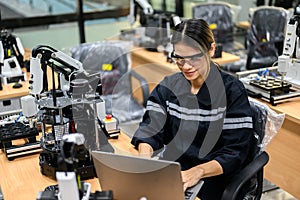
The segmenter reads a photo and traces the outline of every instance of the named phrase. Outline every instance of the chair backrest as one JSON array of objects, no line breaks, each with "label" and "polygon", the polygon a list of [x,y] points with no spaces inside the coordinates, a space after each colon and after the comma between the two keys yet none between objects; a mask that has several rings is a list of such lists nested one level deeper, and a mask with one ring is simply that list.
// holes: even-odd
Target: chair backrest
[{"label": "chair backrest", "polygon": [[250,104],[253,115],[253,125],[254,131],[255,145],[253,148],[251,153],[254,155],[250,156],[250,157],[254,158],[257,154],[259,154],[262,149],[261,150],[261,145],[266,132],[266,126],[268,114],[267,110],[261,106],[258,105],[257,102],[253,101],[250,100]]},{"label": "chair backrest", "polygon": [[105,101],[106,113],[111,113],[121,122],[130,121],[134,119],[139,119],[144,112],[142,105],[138,105],[132,96],[131,65],[131,51],[134,43],[130,41],[102,41],[100,42],[81,44],[71,49],[72,57],[82,62],[84,69],[89,73],[100,73],[102,89],[102,97]]},{"label": "chair backrest", "polygon": [[204,19],[211,27],[214,34],[215,39],[217,43],[223,43],[232,42],[233,40],[233,30],[234,26],[233,19],[233,15],[231,7],[229,3],[221,2],[215,2],[213,3],[201,3],[193,6],[192,9],[192,17],[198,19]]},{"label": "chair backrest", "polygon": [[254,138],[253,147],[250,151],[250,155],[248,155],[249,162],[240,172],[233,177],[231,181],[226,188],[222,197],[222,199],[226,200],[239,199],[252,199],[259,200],[262,194],[263,187],[264,173],[264,166],[268,163],[269,157],[265,150],[266,147],[281,127],[284,120],[284,114],[279,114],[272,110],[265,104],[254,99],[250,98],[250,105],[253,112],[253,118]]},{"label": "chair backrest", "polygon": [[255,69],[263,67],[269,67],[273,65],[273,63],[277,61],[278,57],[282,52],[285,35],[285,31],[287,23],[288,17],[288,11],[284,9],[279,7],[269,6],[260,6],[251,11],[252,13],[250,16],[250,28],[248,33],[247,42],[248,53],[247,58],[246,69]]},{"label": "chair backrest", "polygon": [[[71,53],[73,58],[82,62],[84,69],[89,73],[100,73],[101,77],[102,89],[102,95],[110,95],[119,91],[113,91],[117,88],[115,86],[122,76],[126,74],[131,68],[131,56],[129,53],[132,47],[132,43],[125,41],[101,41],[103,42],[89,43],[84,43],[72,48]],[[127,88],[125,92],[129,93],[131,88]],[[130,83],[126,81],[126,86],[130,87]]]},{"label": "chair backrest", "polygon": [[248,98],[250,99],[250,103],[253,108],[255,110],[257,117],[254,116],[254,126],[256,134],[260,137],[259,143],[260,147],[259,151],[264,151],[269,143],[278,132],[281,127],[282,127],[285,117],[285,113],[278,113],[273,110],[265,103],[264,103],[252,98]]}]

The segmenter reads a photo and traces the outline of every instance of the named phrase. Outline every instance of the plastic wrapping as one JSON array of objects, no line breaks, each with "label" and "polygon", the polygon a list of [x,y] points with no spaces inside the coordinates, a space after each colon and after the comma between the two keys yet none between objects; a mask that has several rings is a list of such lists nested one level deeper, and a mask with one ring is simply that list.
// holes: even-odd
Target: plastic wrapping
[{"label": "plastic wrapping", "polygon": [[251,10],[250,15],[250,22],[251,26],[248,35],[248,54],[246,66],[247,69],[255,69],[265,67],[270,67],[273,63],[277,61],[278,57],[282,52],[285,35],[285,29],[286,27],[288,14],[286,10],[276,7],[262,6],[255,9]]},{"label": "plastic wrapping", "polygon": [[[129,41],[115,41],[104,41],[92,43],[87,43],[81,44],[71,49],[71,56],[82,63],[85,70],[90,73],[96,73],[108,71],[118,70],[122,74],[126,73],[131,67],[131,56],[129,53],[133,47],[133,43]],[[112,70],[107,70],[109,69],[104,70],[102,66],[107,64],[112,64],[113,68]]]},{"label": "plastic wrapping", "polygon": [[233,43],[234,39],[233,37],[234,21],[232,21],[236,18],[238,11],[239,13],[239,8],[238,6],[232,7],[232,5],[228,3],[222,2],[216,2],[214,3],[201,3],[194,6],[193,7],[193,18],[196,18],[203,19],[208,22],[213,32],[215,39],[217,43],[221,43],[223,46],[223,50],[227,51],[231,51],[235,48]]},{"label": "plastic wrapping", "polygon": [[84,69],[90,73],[100,73],[101,77],[102,91],[102,97],[105,101],[106,113],[112,114],[121,122],[140,119],[144,112],[144,108],[137,103],[132,97],[131,78],[130,72],[131,68],[131,55],[130,53],[134,43],[130,41],[111,41],[103,41],[99,42],[82,44],[71,49],[72,57],[82,62]]},{"label": "plastic wrapping", "polygon": [[256,120],[254,122],[255,133],[256,135],[255,136],[258,141],[258,143],[259,151],[263,151],[265,150],[267,146],[278,132],[280,128],[281,128],[284,121],[285,115],[284,113],[277,113],[264,103],[260,102],[257,100],[250,98],[250,102],[255,108],[253,109],[256,109],[255,114],[259,116],[255,116]]},{"label": "plastic wrapping", "polygon": [[[272,110],[268,105],[257,100],[252,98],[249,98],[251,108],[253,112],[253,122],[255,134],[256,142],[257,146],[251,149],[253,154],[251,155],[254,159],[264,151],[271,140],[275,137],[279,130],[282,126],[285,116],[285,114],[279,114]],[[245,200],[249,200],[256,199],[259,193],[260,189],[259,175],[256,173],[249,181],[242,186],[244,188],[238,191],[245,191],[243,198]],[[254,165],[258,167],[258,162]],[[248,171],[249,174],[249,170]]]}]

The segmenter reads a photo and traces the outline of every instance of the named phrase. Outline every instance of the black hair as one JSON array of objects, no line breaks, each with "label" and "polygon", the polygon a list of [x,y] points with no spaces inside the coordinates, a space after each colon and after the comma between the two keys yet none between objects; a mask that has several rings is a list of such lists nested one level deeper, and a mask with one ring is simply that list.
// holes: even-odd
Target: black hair
[{"label": "black hair", "polygon": [[201,19],[187,19],[176,25],[174,28],[171,40],[171,42],[173,45],[179,42],[182,42],[196,49],[200,48],[206,52],[210,51],[211,45],[214,41],[214,36],[208,24],[205,20]]}]

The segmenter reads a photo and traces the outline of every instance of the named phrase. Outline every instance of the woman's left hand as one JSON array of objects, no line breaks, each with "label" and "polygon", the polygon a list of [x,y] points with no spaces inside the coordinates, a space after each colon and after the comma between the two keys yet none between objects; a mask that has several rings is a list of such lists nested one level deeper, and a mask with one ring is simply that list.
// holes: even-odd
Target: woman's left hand
[{"label": "woman's left hand", "polygon": [[198,167],[194,167],[189,169],[185,171],[183,171],[181,172],[183,183],[184,191],[189,187],[193,186],[197,184],[202,177],[203,179],[204,171],[202,168]]},{"label": "woman's left hand", "polygon": [[222,174],[223,174],[223,169],[219,162],[215,160],[213,160],[196,166],[189,169],[185,171],[182,171],[181,173],[183,181],[184,190],[185,190],[189,187],[193,186],[199,182],[199,180],[207,177],[216,176]]}]

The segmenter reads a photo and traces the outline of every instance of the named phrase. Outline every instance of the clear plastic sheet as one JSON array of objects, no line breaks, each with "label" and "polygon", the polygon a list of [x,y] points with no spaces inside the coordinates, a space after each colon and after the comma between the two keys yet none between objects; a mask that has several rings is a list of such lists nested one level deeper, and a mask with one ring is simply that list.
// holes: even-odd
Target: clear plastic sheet
[{"label": "clear plastic sheet", "polygon": [[259,114],[258,119],[254,122],[254,126],[256,130],[256,138],[258,139],[258,143],[260,151],[264,151],[265,150],[267,146],[276,135],[281,127],[284,121],[285,115],[284,113],[277,113],[273,110],[266,104],[254,99],[250,98],[250,103],[254,105],[255,105],[256,109],[259,109],[257,113]]},{"label": "clear plastic sheet", "polygon": [[133,46],[133,42],[127,41],[117,41],[111,40],[113,41],[101,41],[93,43],[87,43],[81,44],[75,47],[71,48],[71,56],[82,63],[85,70],[90,73],[98,73],[102,71],[111,71],[109,70],[103,70],[102,68],[103,64],[111,63],[113,65],[114,69],[118,69],[122,75],[131,69],[131,56],[129,53]]},{"label": "clear plastic sheet", "polygon": [[247,45],[249,50],[248,55],[247,65],[247,69],[255,69],[259,68],[272,66],[273,63],[277,61],[278,56],[282,53],[284,39],[285,37],[285,30],[287,22],[288,12],[284,9],[276,7],[265,6],[261,6],[251,10],[250,13],[250,22],[251,26],[249,31]]},{"label": "clear plastic sheet", "polygon": [[108,41],[103,41],[99,42],[82,44],[71,49],[71,56],[82,63],[85,70],[90,73],[100,73],[101,77],[102,91],[102,98],[105,100],[106,112],[114,115],[118,119],[120,123],[140,119],[144,112],[144,108],[135,101],[132,96],[131,76],[130,72],[131,68],[131,52],[133,45],[133,41],[117,41],[112,40]]},{"label": "clear plastic sheet", "polygon": [[193,18],[203,19],[208,22],[213,32],[216,42],[222,44],[223,46],[223,50],[228,51],[232,51],[235,47],[235,43],[233,43],[234,39],[233,37],[234,21],[238,14],[240,9],[238,6],[234,6],[231,4],[224,2],[216,2],[212,3],[204,3],[196,4],[193,8]]},{"label": "clear plastic sheet", "polygon": [[[254,117],[254,124],[255,138],[257,139],[256,143],[258,148],[254,148],[254,154],[254,158],[264,151],[273,138],[275,137],[279,130],[282,126],[285,116],[283,113],[279,114],[272,110],[268,105],[253,98],[249,98],[250,104],[253,111]],[[245,200],[251,200],[256,199],[257,195],[258,184],[256,175],[243,186],[243,189],[239,191],[246,191],[246,192],[243,198]]]}]

